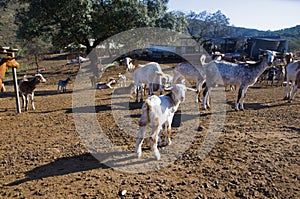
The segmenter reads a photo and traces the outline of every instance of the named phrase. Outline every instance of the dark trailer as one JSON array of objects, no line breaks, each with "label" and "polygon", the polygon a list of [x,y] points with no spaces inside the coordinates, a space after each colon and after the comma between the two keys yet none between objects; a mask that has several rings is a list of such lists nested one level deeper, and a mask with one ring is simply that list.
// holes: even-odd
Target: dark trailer
[{"label": "dark trailer", "polygon": [[248,38],[247,41],[245,49],[245,53],[247,56],[248,57],[253,60],[258,60],[260,54],[261,54],[260,50],[270,50],[278,52],[283,54],[287,53],[288,49],[288,42],[286,39],[274,38]]}]

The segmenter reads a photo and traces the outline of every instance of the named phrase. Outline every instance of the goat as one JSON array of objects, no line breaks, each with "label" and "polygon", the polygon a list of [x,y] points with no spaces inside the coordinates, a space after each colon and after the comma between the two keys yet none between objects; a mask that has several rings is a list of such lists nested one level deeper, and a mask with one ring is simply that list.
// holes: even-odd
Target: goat
[{"label": "goat", "polygon": [[27,80],[25,77],[20,81],[19,86],[20,93],[22,97],[23,104],[23,108],[25,108],[25,111],[29,111],[28,110],[29,97],[31,97],[31,101],[32,109],[35,110],[34,99],[34,94],[36,87],[39,83],[45,83],[46,81],[46,79],[40,74],[36,74],[31,80]]},{"label": "goat", "polygon": [[6,88],[2,89],[4,84],[3,83],[3,79],[4,81],[5,74],[7,71],[8,67],[13,68],[19,68],[19,64],[15,59],[14,57],[9,56],[5,56],[1,59],[0,64],[0,89],[2,92]]},{"label": "goat", "polygon": [[276,70],[277,74],[276,75],[275,80],[277,80],[277,86],[279,86],[279,84],[282,88],[283,84],[283,81],[284,83],[286,73],[285,70],[285,66],[283,65],[281,65],[277,67],[277,72]]},{"label": "goat", "polygon": [[[162,85],[163,88],[167,88],[171,86],[173,78],[171,75],[164,73],[163,74],[161,77],[161,81]],[[152,86],[153,90],[154,91],[155,91],[159,90],[160,86],[159,84],[151,83],[150,86]],[[146,95],[146,91],[147,89],[150,90],[147,87],[147,85],[143,85],[140,87],[144,89],[144,95]]]},{"label": "goat", "polygon": [[106,89],[110,88],[108,89],[114,88],[110,85],[113,84],[117,83],[115,82],[117,81],[113,78],[111,78],[107,81],[109,82],[100,82],[96,83],[95,88],[98,89]]},{"label": "goat", "polygon": [[163,87],[167,87],[171,86],[171,85],[173,81],[173,76],[172,76],[168,74],[164,73],[161,78],[161,80]]},{"label": "goat", "polygon": [[164,123],[167,129],[168,139],[168,145],[172,144],[171,143],[171,125],[174,115],[178,108],[181,102],[185,101],[185,93],[187,89],[185,85],[181,84],[175,84],[171,89],[171,93],[164,95],[157,96],[153,95],[147,98],[145,102],[142,107],[142,115],[139,121],[139,130],[137,136],[135,147],[135,155],[140,158],[142,154],[142,148],[141,148],[144,138],[146,127],[149,123],[152,129],[151,137],[153,153],[158,161],[160,158],[160,154],[157,148],[158,140],[160,131],[161,131]]},{"label": "goat", "polygon": [[125,59],[125,63],[128,70],[132,75],[134,82],[134,91],[136,94],[136,103],[138,100],[138,91],[142,92],[141,93],[141,96],[140,101],[143,101],[143,89],[139,89],[139,85],[142,85],[143,88],[145,84],[149,84],[149,94],[152,95],[154,94],[154,90],[153,88],[154,84],[159,84],[160,94],[162,94],[162,89],[161,76],[164,74],[159,64],[155,62],[151,62],[144,65],[139,65],[135,62],[137,61],[127,57]]},{"label": "goat", "polygon": [[66,88],[68,84],[71,80],[71,78],[69,77],[65,80],[58,80],[58,85],[57,92],[64,92],[62,93],[66,92]]},{"label": "goat", "polygon": [[[176,66],[173,71],[174,76],[173,79],[173,84],[178,83],[179,79],[180,80],[182,81],[179,83],[183,83],[184,79],[191,79],[195,81],[196,83],[196,88],[197,92],[196,99],[197,104],[199,101],[199,97],[202,86],[205,81],[206,77],[205,72],[204,74],[203,70],[201,66],[198,70],[195,66],[189,63],[184,62],[186,63],[181,63]],[[202,61],[201,62],[203,63],[205,59],[205,58],[203,55],[201,58]]]},{"label": "goat", "polygon": [[209,95],[211,88],[218,84],[231,85],[239,85],[238,97],[235,106],[235,110],[238,111],[239,109],[244,110],[244,101],[245,95],[249,86],[255,84],[258,78],[268,66],[271,66],[275,56],[276,52],[266,50],[261,61],[255,64],[237,64],[224,61],[212,61],[206,64],[202,63],[204,67],[207,77],[206,86],[203,95],[202,108],[207,110],[207,99]]},{"label": "goat", "polygon": [[120,73],[118,75],[118,87],[126,87],[126,76]]},{"label": "goat", "polygon": [[[286,93],[284,99],[285,100],[289,100],[291,99],[291,95],[292,89],[294,86],[296,80],[297,74],[300,70],[300,61],[294,61],[296,62],[291,62],[287,65],[286,70],[286,82],[287,80],[286,87]],[[291,86],[289,83],[291,80]]]},{"label": "goat", "polygon": [[292,92],[290,96],[289,101],[291,103],[296,94],[298,88],[300,88],[300,71],[298,72],[297,73],[294,85],[293,86]]}]

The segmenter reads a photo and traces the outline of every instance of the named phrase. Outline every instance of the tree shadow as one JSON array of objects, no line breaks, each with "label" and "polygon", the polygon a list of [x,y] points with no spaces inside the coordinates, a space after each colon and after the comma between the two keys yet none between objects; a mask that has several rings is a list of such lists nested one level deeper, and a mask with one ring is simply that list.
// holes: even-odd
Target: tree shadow
[{"label": "tree shadow", "polygon": [[37,167],[32,170],[25,172],[26,176],[26,178],[9,183],[7,186],[13,186],[21,184],[26,182],[40,179],[44,178],[64,175],[72,173],[90,170],[100,168],[105,169],[110,168],[104,164],[101,163],[90,154],[86,153],[84,154],[71,157],[65,157],[57,159],[55,161],[45,165]]},{"label": "tree shadow", "polygon": [[[6,184],[5,186],[14,186],[31,181],[38,180],[50,177],[54,177],[61,176],[73,173],[81,172],[96,169],[107,169],[117,167],[115,168],[122,167],[132,165],[142,165],[148,162],[157,161],[153,158],[143,159],[138,159],[134,157],[132,152],[128,151],[113,151],[115,152],[97,153],[93,154],[87,153],[70,157],[59,158],[52,162],[45,165],[39,166],[29,171],[25,172],[26,177],[22,179]],[[112,157],[119,157],[116,159]]]}]

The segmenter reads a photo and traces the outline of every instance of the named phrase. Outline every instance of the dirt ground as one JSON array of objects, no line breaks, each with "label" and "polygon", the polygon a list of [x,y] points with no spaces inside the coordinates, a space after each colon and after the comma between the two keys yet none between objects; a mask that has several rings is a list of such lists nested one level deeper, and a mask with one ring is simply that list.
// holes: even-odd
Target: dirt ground
[{"label": "dirt ground", "polygon": [[[45,68],[42,73],[47,80],[45,84],[38,85],[35,98],[36,111],[31,110],[17,114],[12,85],[7,81],[7,93],[1,94],[0,117],[0,198],[295,198],[300,198],[300,100],[299,96],[291,103],[282,100],[285,88],[281,87],[274,87],[263,85],[256,85],[248,90],[245,105],[245,111],[237,112],[231,109],[237,92],[226,92],[227,99],[224,125],[219,130],[219,136],[215,140],[211,150],[205,151],[204,143],[209,131],[211,122],[223,122],[211,120],[214,110],[209,111],[195,110],[197,117],[191,129],[185,128],[185,132],[180,131],[186,119],[180,120],[180,111],[174,116],[178,123],[174,124],[172,145],[159,148],[163,155],[159,162],[164,162],[168,157],[166,150],[171,147],[175,148],[180,145],[178,137],[193,134],[191,140],[186,144],[187,148],[175,159],[156,169],[144,172],[137,170],[126,171],[126,163],[135,163],[136,159],[133,155],[135,136],[126,132],[126,128],[135,130],[141,111],[141,103],[134,103],[133,99],[125,98],[129,103],[128,114],[124,117],[132,119],[132,123],[124,123],[115,120],[112,102],[112,89],[97,90],[95,96],[95,114],[104,134],[108,137],[112,144],[120,147],[128,156],[122,169],[107,163],[104,157],[111,158],[109,153],[97,156],[104,161],[100,161],[93,157],[79,134],[75,125],[73,95],[72,89],[75,84],[78,67],[73,65],[61,66],[54,66]],[[146,142],[143,146],[143,161],[139,162],[139,168],[143,168],[143,162],[156,164],[149,147]],[[72,80],[65,93],[56,93],[57,81],[71,76]],[[119,72],[124,72],[123,68],[113,68],[107,70],[103,75],[103,81],[112,76],[116,77]],[[182,112],[185,107],[197,107],[194,102],[186,102],[181,105]],[[187,96],[194,97],[194,93],[188,92]],[[83,109],[82,114],[88,114]],[[33,74],[32,70],[27,74]]]}]

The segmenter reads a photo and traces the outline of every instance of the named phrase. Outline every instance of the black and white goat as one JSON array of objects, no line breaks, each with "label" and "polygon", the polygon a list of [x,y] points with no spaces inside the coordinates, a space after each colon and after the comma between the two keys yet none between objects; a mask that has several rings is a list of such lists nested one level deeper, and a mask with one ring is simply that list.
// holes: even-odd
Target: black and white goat
[{"label": "black and white goat", "polygon": [[64,92],[62,93],[66,92],[66,88],[68,84],[71,80],[71,78],[69,77],[65,80],[58,80],[58,85],[57,92]]},{"label": "black and white goat", "polygon": [[140,158],[142,154],[142,145],[144,138],[147,124],[148,125],[149,123],[152,129],[151,135],[152,147],[155,156],[158,161],[160,158],[160,154],[157,147],[158,144],[159,134],[162,129],[164,124],[167,128],[168,140],[168,145],[172,144],[171,143],[171,125],[174,115],[178,108],[181,102],[183,102],[185,98],[185,93],[187,89],[185,85],[181,84],[175,84],[171,89],[171,93],[164,95],[159,96],[153,95],[146,99],[146,100],[142,107],[142,115],[139,121],[139,130],[137,136],[135,148],[135,155]]},{"label": "black and white goat", "polygon": [[36,87],[39,83],[45,83],[46,81],[46,79],[40,74],[36,74],[32,79],[28,80],[27,78],[23,77],[24,78],[20,81],[19,86],[20,93],[22,97],[23,104],[23,108],[25,108],[25,111],[28,111],[28,105],[29,101],[31,101],[32,109],[35,110],[34,99],[34,94]]},{"label": "black and white goat", "polygon": [[235,110],[240,110],[238,109],[244,110],[244,100],[248,87],[255,84],[258,78],[264,71],[269,65],[270,67],[272,63],[277,52],[266,50],[260,62],[253,64],[246,64],[248,63],[241,64],[237,64],[224,61],[212,61],[206,64],[202,63],[207,76],[206,87],[203,95],[202,108],[207,110],[207,99],[209,95],[211,88],[219,84],[228,85],[238,85],[239,87],[238,95],[237,100],[235,106]]},{"label": "black and white goat", "polygon": [[117,81],[113,78],[111,78],[107,81],[109,82],[100,82],[96,83],[95,88],[96,89],[101,89],[99,90],[106,89],[111,89],[113,88],[112,85],[113,84],[117,83],[115,82]]}]

